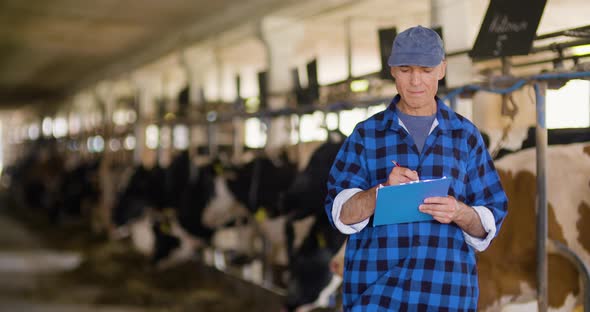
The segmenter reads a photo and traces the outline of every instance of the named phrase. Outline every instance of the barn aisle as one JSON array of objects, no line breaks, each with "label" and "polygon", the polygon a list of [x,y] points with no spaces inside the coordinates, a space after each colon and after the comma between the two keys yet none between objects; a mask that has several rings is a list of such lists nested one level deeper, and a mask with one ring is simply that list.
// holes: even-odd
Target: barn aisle
[{"label": "barn aisle", "polygon": [[125,241],[113,242],[103,239],[90,239],[83,233],[73,232],[81,229],[79,225],[58,227],[49,224],[36,217],[30,220],[21,215],[15,216],[13,204],[4,197],[0,201],[0,311],[64,312],[75,311],[79,312],[194,311],[280,311],[280,298],[245,284],[212,269],[204,267],[195,261],[189,261],[165,270],[159,270],[152,266],[148,258],[133,252]]},{"label": "barn aisle", "polygon": [[[62,289],[69,292],[69,300],[62,300],[52,295],[48,295],[49,291],[43,290],[48,286],[48,282],[54,280],[61,273],[75,268],[80,264],[81,258],[80,253],[54,250],[44,248],[42,241],[22,224],[6,214],[6,204],[0,208],[0,311],[15,311],[47,312],[58,311],[67,312],[71,311],[88,312],[100,311],[105,312],[122,312],[143,311],[138,308],[106,306],[97,306],[81,303],[89,299],[95,291],[79,288],[75,291],[64,288]],[[55,288],[59,289],[60,285],[52,284]]]}]

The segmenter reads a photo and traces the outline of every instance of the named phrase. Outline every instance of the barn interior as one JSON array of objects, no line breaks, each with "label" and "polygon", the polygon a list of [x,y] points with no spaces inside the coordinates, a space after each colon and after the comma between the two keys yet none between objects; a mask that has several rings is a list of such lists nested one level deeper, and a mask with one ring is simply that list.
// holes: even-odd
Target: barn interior
[{"label": "barn interior", "polygon": [[[358,123],[385,109],[397,91],[386,61],[396,34],[418,24],[437,30],[444,42],[448,70],[437,95],[453,110],[471,120],[488,139],[487,146],[499,169],[511,170],[505,179],[521,177],[518,170],[532,170],[531,188],[515,188],[514,209],[531,204],[530,217],[511,224],[537,224],[523,235],[497,237],[512,242],[495,244],[489,255],[509,258],[506,251],[520,248],[514,236],[534,242],[517,255],[533,261],[499,265],[481,253],[481,311],[590,311],[590,233],[583,224],[590,219],[590,2],[586,0],[363,0],[137,1],[83,1],[57,0],[40,3],[0,0],[0,215],[0,311],[341,311],[341,272],[336,267],[345,236],[332,236],[336,230],[328,226],[310,236],[326,216],[322,203],[325,193],[297,193],[299,207],[291,208],[287,192],[300,175],[275,176],[260,158],[291,164],[297,173],[327,174],[331,161],[315,172],[307,164],[331,153],[321,147],[341,144]],[[203,167],[218,175],[207,186],[190,184],[205,175]],[[221,210],[203,213],[198,193]],[[576,159],[565,151],[566,145],[582,151]],[[219,185],[221,176],[241,183]],[[503,183],[505,187],[524,184],[522,179]],[[529,158],[516,165],[520,151]],[[319,207],[310,204],[316,194],[320,199]],[[575,204],[556,202],[566,196]],[[518,198],[529,191],[531,199]],[[560,176],[572,177],[569,184]],[[511,276],[496,282],[497,276]]]}]

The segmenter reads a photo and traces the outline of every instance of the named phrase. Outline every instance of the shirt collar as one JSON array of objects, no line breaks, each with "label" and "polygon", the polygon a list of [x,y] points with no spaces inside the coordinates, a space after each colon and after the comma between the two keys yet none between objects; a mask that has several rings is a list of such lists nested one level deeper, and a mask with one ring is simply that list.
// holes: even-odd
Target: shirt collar
[{"label": "shirt collar", "polygon": [[[435,123],[443,131],[461,128],[461,124],[455,112],[453,112],[440,98],[436,97],[437,105],[437,109]],[[397,104],[401,98],[399,94],[394,97],[389,105],[384,112],[383,118],[378,127],[382,130],[389,128],[396,131],[402,128],[397,111]]]}]

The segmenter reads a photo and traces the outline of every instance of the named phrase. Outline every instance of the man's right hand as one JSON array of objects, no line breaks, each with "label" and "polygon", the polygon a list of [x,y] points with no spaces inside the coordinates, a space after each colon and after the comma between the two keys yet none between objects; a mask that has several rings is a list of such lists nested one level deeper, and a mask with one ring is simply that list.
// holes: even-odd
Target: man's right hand
[{"label": "man's right hand", "polygon": [[419,179],[417,172],[408,168],[403,167],[399,166],[394,166],[388,177],[387,184],[383,185],[398,185],[402,183],[405,183],[413,181],[418,181]]},{"label": "man's right hand", "polygon": [[[340,214],[340,221],[345,224],[354,224],[362,221],[374,214],[376,198],[376,190],[379,186],[376,186],[356,194],[343,204]],[[396,185],[413,181],[417,181],[419,178],[416,171],[403,167],[395,166],[389,174],[387,182],[382,185]]]}]

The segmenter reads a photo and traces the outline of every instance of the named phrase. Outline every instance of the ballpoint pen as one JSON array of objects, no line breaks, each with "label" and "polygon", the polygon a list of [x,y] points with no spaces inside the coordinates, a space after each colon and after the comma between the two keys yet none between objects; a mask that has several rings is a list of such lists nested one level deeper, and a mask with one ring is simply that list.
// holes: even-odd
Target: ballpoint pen
[{"label": "ballpoint pen", "polygon": [[[396,167],[401,167],[395,160],[391,160],[391,161],[394,165]],[[420,181],[419,178],[418,180],[407,182],[405,183],[416,183]]]}]

